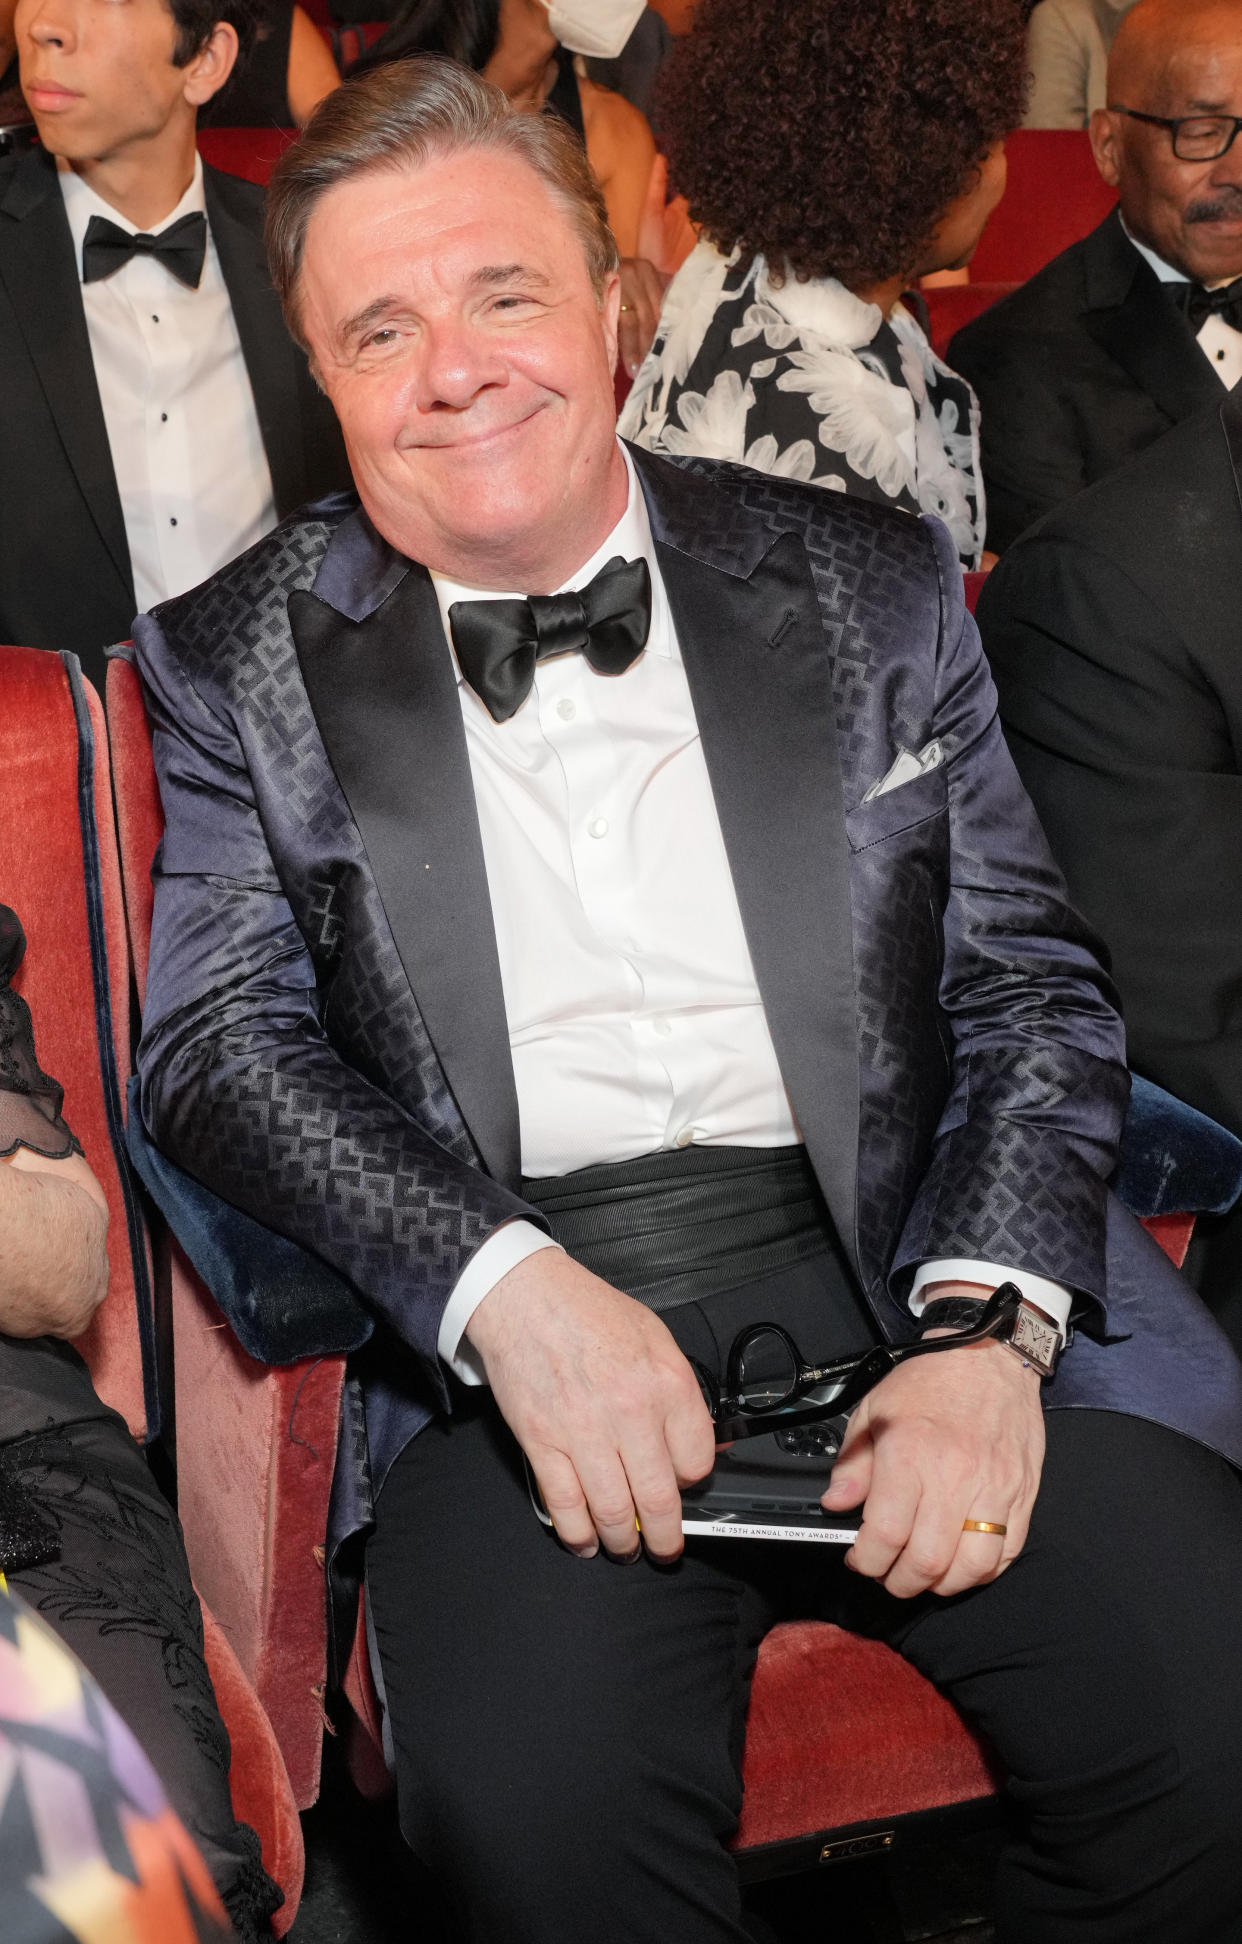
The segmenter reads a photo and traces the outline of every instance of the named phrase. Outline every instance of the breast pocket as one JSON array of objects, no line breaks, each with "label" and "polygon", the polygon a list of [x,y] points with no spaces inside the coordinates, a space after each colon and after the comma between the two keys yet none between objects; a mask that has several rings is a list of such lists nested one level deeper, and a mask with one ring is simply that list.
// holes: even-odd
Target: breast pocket
[{"label": "breast pocket", "polygon": [[857,852],[947,812],[948,798],[946,766],[942,765],[857,806],[846,814],[846,830],[851,849]]}]

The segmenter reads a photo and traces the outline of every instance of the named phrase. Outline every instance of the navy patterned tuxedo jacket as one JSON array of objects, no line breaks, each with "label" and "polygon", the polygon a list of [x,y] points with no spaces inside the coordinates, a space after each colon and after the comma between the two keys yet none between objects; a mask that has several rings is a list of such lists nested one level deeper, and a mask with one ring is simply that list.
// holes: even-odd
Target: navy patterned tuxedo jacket
[{"label": "navy patterned tuxedo jacket", "polygon": [[[1242,1374],[1205,1310],[1107,1191],[1127,1093],[1121,1027],[1103,974],[1009,761],[954,550],[935,523],[738,468],[635,452],[755,970],[782,1072],[822,1190],[882,1332],[907,1334],[911,1269],[926,1257],[968,1256],[1029,1269],[1078,1291],[1085,1325],[1048,1393],[1048,1402],[1129,1410],[1186,1431],[1242,1462]],[[140,1074],[143,1121],[162,1150],[224,1199],[299,1242],[342,1273],[339,1315],[294,1353],[356,1344],[363,1312],[380,1314],[419,1358],[431,1401],[449,1401],[435,1346],[442,1311],[464,1263],[495,1226],[517,1213],[541,1221],[520,1199],[519,1127],[500,975],[456,682],[429,575],[380,540],[354,501],[339,497],[285,523],[205,585],[136,624],[167,827],[160,857]],[[877,794],[902,750],[922,758],[921,773]]]}]

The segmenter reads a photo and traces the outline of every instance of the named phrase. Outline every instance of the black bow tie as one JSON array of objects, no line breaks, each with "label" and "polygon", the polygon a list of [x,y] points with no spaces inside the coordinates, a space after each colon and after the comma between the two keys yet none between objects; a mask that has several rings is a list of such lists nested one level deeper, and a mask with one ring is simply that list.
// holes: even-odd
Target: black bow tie
[{"label": "black bow tie", "polygon": [[452,639],[463,675],[497,722],[508,720],[524,702],[532,687],[537,661],[581,650],[595,671],[612,675],[623,674],[642,651],[650,629],[651,577],[645,560],[627,562],[619,555],[607,563],[587,586],[574,592],[516,600],[477,600],[452,603],[448,611]]},{"label": "black bow tie", "polygon": [[105,218],[93,214],[88,224],[82,249],[83,283],[89,283],[110,276],[137,254],[151,255],[162,261],[173,275],[189,288],[198,288],[206,252],[206,219],[202,212],[193,212],[182,217],[160,232],[131,234]]},{"label": "black bow tie", "polygon": [[1235,329],[1242,331],[1242,277],[1226,285],[1210,290],[1197,283],[1171,283],[1168,287],[1175,301],[1186,316],[1193,334],[1197,337],[1210,316],[1218,316]]}]

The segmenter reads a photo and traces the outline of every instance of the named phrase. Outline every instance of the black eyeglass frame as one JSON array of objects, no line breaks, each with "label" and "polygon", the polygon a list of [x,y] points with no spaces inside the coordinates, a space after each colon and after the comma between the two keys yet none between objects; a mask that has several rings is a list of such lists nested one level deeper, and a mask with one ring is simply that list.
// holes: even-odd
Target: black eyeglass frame
[{"label": "black eyeglass frame", "polygon": [[[1232,117],[1222,114],[1203,113],[1173,118],[1163,117],[1117,105],[1110,105],[1109,112],[1121,114],[1148,124],[1163,128],[1170,132],[1173,152],[1176,159],[1191,162],[1208,162],[1221,159],[1229,151],[1242,127],[1242,117]],[[1209,122],[1230,126],[1231,130],[1220,148],[1209,154],[1191,156],[1181,153],[1178,146],[1180,129],[1191,122]]]},{"label": "black eyeglass frame", "polygon": [[[730,1350],[723,1387],[695,1358],[690,1360],[715,1426],[718,1445],[844,1415],[896,1368],[914,1358],[997,1338],[1016,1316],[1023,1295],[1014,1283],[1004,1283],[994,1291],[973,1329],[897,1344],[878,1344],[864,1353],[815,1366],[807,1365],[790,1334],[777,1324],[758,1323],[739,1333]],[[781,1399],[767,1405],[747,1402],[739,1375],[748,1347],[767,1333],[781,1338],[790,1354],[797,1375]],[[835,1387],[827,1398],[800,1400],[831,1385]]]}]

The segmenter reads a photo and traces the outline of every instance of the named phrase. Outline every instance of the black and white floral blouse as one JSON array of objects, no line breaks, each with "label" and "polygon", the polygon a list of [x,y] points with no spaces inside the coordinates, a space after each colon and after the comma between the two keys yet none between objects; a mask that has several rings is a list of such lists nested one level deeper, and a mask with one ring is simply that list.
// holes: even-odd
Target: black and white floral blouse
[{"label": "black and white floral blouse", "polygon": [[985,523],[976,398],[969,384],[940,361],[915,318],[899,304],[888,318],[832,278],[773,286],[762,256],[743,263],[701,240],[668,286],[656,337],[620,417],[620,434],[651,450],[728,459],[767,472],[937,515],[950,530],[965,569],[980,566]]}]

